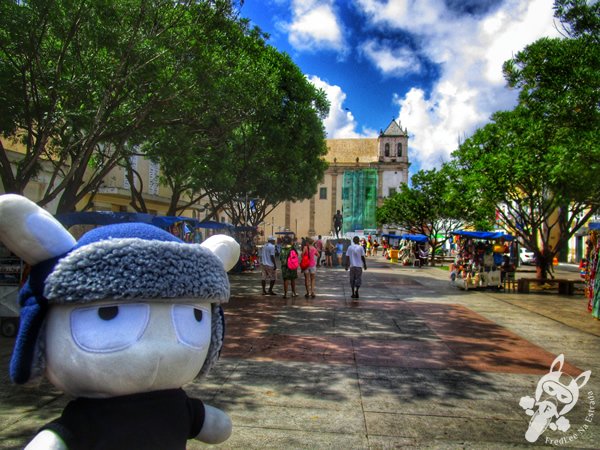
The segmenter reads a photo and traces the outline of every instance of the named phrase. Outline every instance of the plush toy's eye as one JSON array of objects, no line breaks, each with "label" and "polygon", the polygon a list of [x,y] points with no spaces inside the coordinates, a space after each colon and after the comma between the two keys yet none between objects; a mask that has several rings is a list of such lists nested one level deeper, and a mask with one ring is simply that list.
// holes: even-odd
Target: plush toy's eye
[{"label": "plush toy's eye", "polygon": [[129,304],[127,305],[115,305],[78,308],[72,311],[70,316],[72,336],[77,345],[88,352],[112,352],[125,349],[139,340],[147,326],[149,319],[149,304]]},{"label": "plush toy's eye", "polygon": [[101,319],[106,320],[111,320],[115,318],[118,314],[119,312],[119,307],[117,306],[108,306],[106,307],[102,307],[98,308],[98,315]]},{"label": "plush toy's eye", "polygon": [[209,345],[211,338],[211,317],[210,310],[206,307],[202,306],[180,305],[174,305],[172,311],[173,322],[178,340],[183,344],[196,349],[202,349]]}]

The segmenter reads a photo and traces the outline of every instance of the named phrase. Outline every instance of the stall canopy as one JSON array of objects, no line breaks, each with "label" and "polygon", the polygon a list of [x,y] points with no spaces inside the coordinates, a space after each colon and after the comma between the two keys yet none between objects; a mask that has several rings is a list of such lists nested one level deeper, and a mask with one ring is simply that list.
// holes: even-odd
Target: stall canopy
[{"label": "stall canopy", "polygon": [[180,222],[186,222],[194,227],[198,227],[199,222],[195,219],[190,218],[181,216],[153,216],[151,223],[156,226],[162,228],[166,228]]},{"label": "stall canopy", "polygon": [[56,215],[56,219],[64,226],[68,228],[75,225],[106,225],[120,223],[138,222],[151,224],[161,228],[168,228],[176,223],[183,222],[195,228],[219,229],[234,228],[231,224],[212,221],[201,222],[192,218],[181,216],[156,216],[145,213],[119,212],[103,211],[92,211],[90,212],[76,212]]},{"label": "stall canopy", "polygon": [[502,232],[490,232],[474,231],[470,231],[459,230],[451,233],[454,235],[469,237],[476,239],[490,240],[499,239],[503,239],[507,241],[515,240],[513,236]]},{"label": "stall canopy", "polygon": [[92,212],[76,212],[56,215],[56,219],[66,228],[76,225],[107,225],[119,223],[141,222],[142,223],[153,223],[154,215],[143,213],[117,212],[105,211],[94,211]]},{"label": "stall canopy", "polygon": [[427,236],[420,234],[403,234],[400,239],[412,241],[420,243],[424,243],[428,242],[428,240]]}]

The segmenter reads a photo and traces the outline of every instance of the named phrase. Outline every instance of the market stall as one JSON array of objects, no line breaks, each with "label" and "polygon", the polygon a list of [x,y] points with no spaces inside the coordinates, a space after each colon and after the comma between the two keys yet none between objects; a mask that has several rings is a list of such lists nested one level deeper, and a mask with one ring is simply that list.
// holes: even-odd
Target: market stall
[{"label": "market stall", "polygon": [[382,240],[383,252],[382,256],[391,261],[392,262],[398,262],[399,247],[401,240],[402,235],[390,234],[384,234],[381,236]]},{"label": "market stall", "polygon": [[472,289],[488,288],[499,289],[502,285],[501,267],[506,257],[510,258],[514,237],[502,232],[460,231],[452,232],[457,249],[457,253],[454,261],[450,268],[450,279],[458,287],[465,290]]},{"label": "market stall", "polygon": [[421,266],[425,265],[428,255],[426,247],[428,240],[427,236],[420,234],[402,234],[399,249],[398,261],[404,265]]},{"label": "market stall", "polygon": [[23,261],[12,253],[0,242],[0,330],[2,335],[6,337],[12,337],[16,335],[19,321],[18,292],[24,277],[25,265]]},{"label": "market stall", "polygon": [[589,230],[589,237],[587,241],[587,247],[585,257],[580,265],[581,275],[585,283],[585,295],[588,300],[588,310],[595,319],[600,319],[600,278],[597,273],[600,269],[600,223],[592,223],[588,226]]}]

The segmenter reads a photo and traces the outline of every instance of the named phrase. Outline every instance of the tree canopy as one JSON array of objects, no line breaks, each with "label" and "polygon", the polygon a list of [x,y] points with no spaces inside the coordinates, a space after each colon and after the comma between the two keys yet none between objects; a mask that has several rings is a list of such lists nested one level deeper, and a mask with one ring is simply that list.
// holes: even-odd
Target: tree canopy
[{"label": "tree canopy", "polygon": [[600,177],[596,176],[600,168],[600,47],[598,43],[598,2],[591,4],[577,0],[562,0],[555,3],[556,15],[569,33],[566,38],[543,38],[531,44],[504,64],[504,73],[510,87],[520,88],[518,105],[514,110],[494,113],[491,123],[476,131],[453,155],[470,186],[476,186],[483,198],[496,204],[506,230],[517,234],[521,242],[535,253],[538,267],[538,277],[545,278],[551,270],[553,257],[563,249],[571,236],[600,209]]},{"label": "tree canopy", "polygon": [[[527,46],[504,64],[503,71],[509,87],[519,89],[518,105],[512,110],[496,112],[488,123],[463,142],[453,154],[453,160],[446,166],[453,167],[453,176],[446,181],[464,197],[463,205],[477,205],[482,214],[470,218],[472,225],[489,216],[489,211],[495,209],[501,225],[535,253],[539,278],[546,278],[551,271],[553,258],[563,250],[571,237],[594,215],[600,210],[600,124],[600,2],[581,0],[556,0],[554,8],[564,34],[563,38],[543,38]],[[434,183],[439,175],[435,172],[420,172],[413,179],[413,188],[403,187],[400,193],[387,201],[378,213],[378,222],[395,222],[407,229],[427,234],[439,218],[465,218],[464,212],[458,215],[453,208],[461,202],[444,203],[447,194],[445,187]],[[428,195],[427,183],[435,187],[433,196]],[[434,203],[442,209],[438,212]]]},{"label": "tree canopy", "polygon": [[[223,206],[244,192],[269,204],[311,196],[324,170],[324,134],[320,119],[327,105],[323,92],[315,90],[288,57],[266,44],[266,35],[239,18],[235,0],[159,2],[103,0],[30,0],[0,2],[0,121],[0,175],[5,191],[21,193],[43,170],[50,175],[39,203],[44,205],[58,198],[58,212],[72,211],[83,198],[91,200],[106,175],[119,165],[126,169],[132,190],[131,205],[140,212],[146,209],[136,173],[129,161],[131,155],[141,154],[160,164],[162,180],[173,191],[169,213],[174,214],[197,202]],[[18,161],[10,161],[7,150],[15,137],[26,150]]]},{"label": "tree canopy", "polygon": [[459,174],[450,164],[446,164],[441,169],[421,170],[414,175],[411,180],[412,186],[402,185],[400,191],[385,200],[383,204],[376,212],[376,219],[379,224],[393,224],[409,233],[426,235],[431,248],[430,257],[433,265],[436,251],[441,248],[451,232],[462,228],[467,225],[474,225],[479,229],[489,229],[494,210],[484,206],[477,197],[471,197],[465,189],[461,189],[457,179]]}]

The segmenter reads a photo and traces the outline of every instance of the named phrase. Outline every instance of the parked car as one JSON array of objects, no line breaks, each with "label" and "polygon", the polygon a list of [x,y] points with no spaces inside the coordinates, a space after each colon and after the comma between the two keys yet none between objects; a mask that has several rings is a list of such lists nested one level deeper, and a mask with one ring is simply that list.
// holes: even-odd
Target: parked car
[{"label": "parked car", "polygon": [[519,260],[521,265],[534,265],[536,264],[535,257],[534,253],[531,251],[525,248],[521,247],[519,250]]}]

